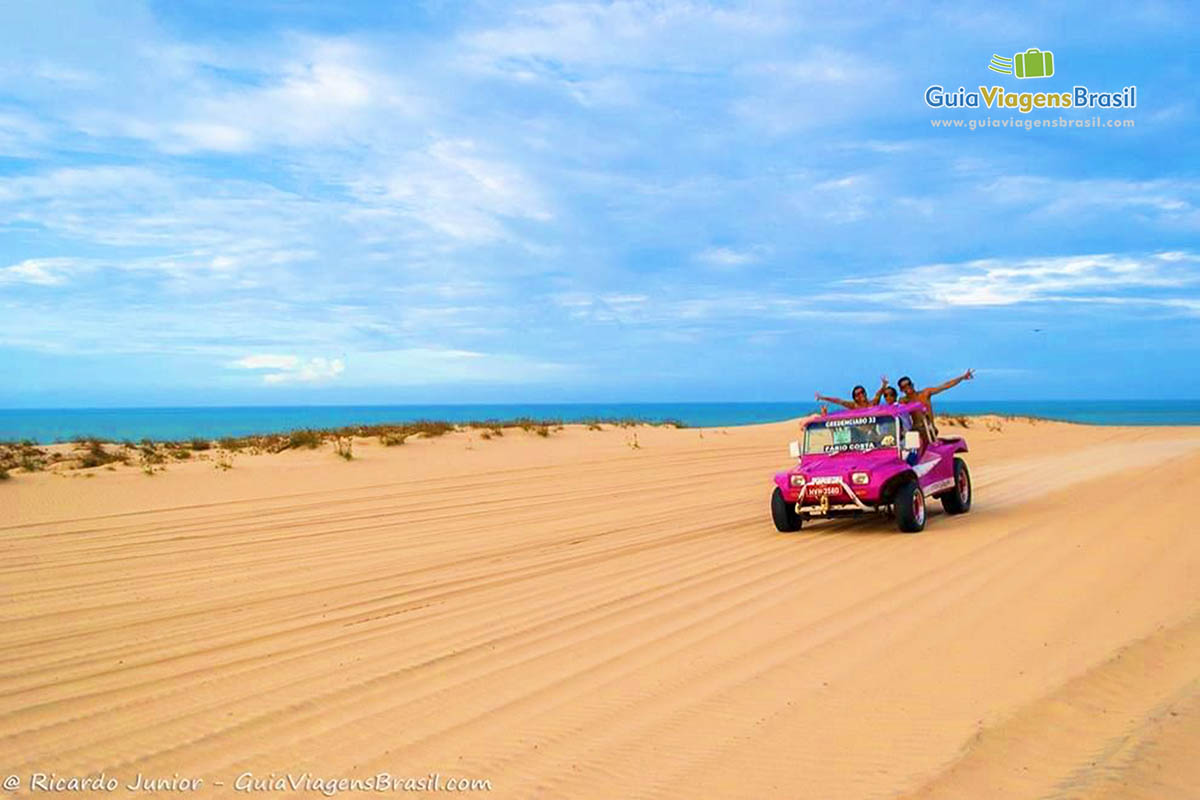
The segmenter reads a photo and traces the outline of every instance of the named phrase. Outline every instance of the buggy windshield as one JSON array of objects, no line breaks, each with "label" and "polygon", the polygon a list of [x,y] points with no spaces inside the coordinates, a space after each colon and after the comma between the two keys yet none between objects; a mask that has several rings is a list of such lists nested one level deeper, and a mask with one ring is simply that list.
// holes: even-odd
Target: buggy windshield
[{"label": "buggy windshield", "polygon": [[895,448],[900,437],[900,428],[896,417],[870,415],[859,417],[846,417],[810,422],[805,428],[803,454],[831,454],[849,451],[866,451],[884,448]]}]

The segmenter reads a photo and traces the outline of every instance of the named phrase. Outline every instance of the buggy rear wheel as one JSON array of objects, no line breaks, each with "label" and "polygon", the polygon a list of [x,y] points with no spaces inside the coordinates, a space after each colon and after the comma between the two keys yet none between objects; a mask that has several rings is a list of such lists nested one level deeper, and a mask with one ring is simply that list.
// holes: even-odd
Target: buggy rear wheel
[{"label": "buggy rear wheel", "polygon": [[945,511],[949,514],[953,515],[966,513],[970,510],[972,501],[972,489],[970,476],[967,466],[963,460],[955,457],[953,467],[954,487],[941,496],[941,501]]}]

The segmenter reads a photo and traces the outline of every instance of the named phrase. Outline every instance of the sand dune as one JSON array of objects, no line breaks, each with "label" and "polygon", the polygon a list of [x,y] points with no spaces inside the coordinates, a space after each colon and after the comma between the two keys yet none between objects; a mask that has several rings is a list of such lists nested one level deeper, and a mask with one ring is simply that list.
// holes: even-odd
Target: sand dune
[{"label": "sand dune", "polygon": [[1005,422],[1002,431],[968,430],[977,502],[965,518],[934,514],[925,533],[909,537],[876,520],[823,523],[788,536],[774,532],[767,509],[771,470],[786,466],[791,423],[707,431],[639,428],[596,431],[573,427],[545,439],[515,430],[489,441],[461,433],[391,449],[360,441],[349,464],[324,451],[237,458],[229,472],[195,461],[148,478],[133,468],[97,471],[94,478],[21,475],[0,488],[0,772],[202,777],[204,796],[233,796],[237,775],[428,775],[488,779],[495,797],[1195,797],[1200,720],[1200,559],[1192,499],[1200,496],[1200,429],[1129,429]]}]

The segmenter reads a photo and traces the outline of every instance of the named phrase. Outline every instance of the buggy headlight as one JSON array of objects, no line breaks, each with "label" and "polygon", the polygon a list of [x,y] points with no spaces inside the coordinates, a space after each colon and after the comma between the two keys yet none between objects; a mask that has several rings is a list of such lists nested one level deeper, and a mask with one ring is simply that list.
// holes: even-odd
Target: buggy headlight
[{"label": "buggy headlight", "polygon": [[851,476],[852,482],[857,485],[867,485],[870,481],[870,475],[866,472],[854,472]]},{"label": "buggy headlight", "polygon": [[796,487],[803,487],[805,484],[805,479],[803,475],[793,474],[790,478],[791,486]]}]

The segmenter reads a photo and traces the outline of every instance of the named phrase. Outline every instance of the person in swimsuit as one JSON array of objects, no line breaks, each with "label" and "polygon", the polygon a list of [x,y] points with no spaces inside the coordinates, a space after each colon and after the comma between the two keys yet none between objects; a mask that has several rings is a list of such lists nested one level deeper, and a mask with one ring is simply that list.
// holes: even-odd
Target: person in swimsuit
[{"label": "person in swimsuit", "polygon": [[964,380],[970,380],[974,377],[972,369],[968,369],[962,374],[940,385],[919,390],[915,389],[914,385],[910,377],[904,376],[898,382],[898,387],[903,394],[903,400],[907,403],[920,403],[927,409],[924,413],[936,436],[935,415],[931,400],[932,395],[942,392],[957,385]]},{"label": "person in swimsuit", "polygon": [[815,393],[816,400],[824,402],[835,403],[849,409],[858,408],[864,408],[873,405],[872,401],[868,399],[867,391],[863,385],[856,385],[852,390],[852,400],[846,400],[839,398],[820,395],[819,392]]}]

